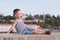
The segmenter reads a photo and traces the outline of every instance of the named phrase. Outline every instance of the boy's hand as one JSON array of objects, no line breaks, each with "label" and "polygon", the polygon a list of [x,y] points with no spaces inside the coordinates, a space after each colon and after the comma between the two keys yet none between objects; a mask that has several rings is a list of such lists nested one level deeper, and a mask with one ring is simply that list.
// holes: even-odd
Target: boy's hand
[{"label": "boy's hand", "polygon": [[8,34],[10,33],[5,33]]},{"label": "boy's hand", "polygon": [[10,32],[8,30],[6,34],[9,34]]}]

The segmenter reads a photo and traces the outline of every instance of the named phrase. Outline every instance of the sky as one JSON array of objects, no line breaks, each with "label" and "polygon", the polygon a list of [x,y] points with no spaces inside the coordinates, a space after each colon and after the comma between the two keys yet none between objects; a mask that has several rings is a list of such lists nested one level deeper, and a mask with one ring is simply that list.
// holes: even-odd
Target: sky
[{"label": "sky", "polygon": [[0,0],[0,13],[2,13],[4,15],[13,15],[13,10],[17,8],[21,9],[23,13],[28,14],[33,14],[31,15],[39,14],[39,15],[44,13],[45,14],[56,15],[54,16],[60,15],[60,0]]}]

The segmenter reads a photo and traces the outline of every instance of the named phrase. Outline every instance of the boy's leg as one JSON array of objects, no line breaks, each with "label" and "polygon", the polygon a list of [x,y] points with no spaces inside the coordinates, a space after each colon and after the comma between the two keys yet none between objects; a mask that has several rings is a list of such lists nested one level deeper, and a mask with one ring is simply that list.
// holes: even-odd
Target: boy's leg
[{"label": "boy's leg", "polygon": [[35,30],[31,33],[36,34],[49,34],[47,35],[51,34],[51,31],[46,31],[38,29],[36,30]]},{"label": "boy's leg", "polygon": [[37,29],[32,32],[34,34],[44,34],[45,32],[46,31],[42,30]]}]

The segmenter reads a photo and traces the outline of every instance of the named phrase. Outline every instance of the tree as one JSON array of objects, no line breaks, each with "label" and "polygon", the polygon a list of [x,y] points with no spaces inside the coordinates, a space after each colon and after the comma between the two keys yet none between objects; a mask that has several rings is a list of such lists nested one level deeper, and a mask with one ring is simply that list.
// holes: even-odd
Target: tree
[{"label": "tree", "polygon": [[37,14],[33,16],[36,18],[40,18],[40,15]]},{"label": "tree", "polygon": [[57,19],[56,18],[53,14],[52,17],[53,19]]},{"label": "tree", "polygon": [[28,15],[27,19],[26,17],[25,20],[33,20],[34,19],[32,15],[30,15],[32,14]]},{"label": "tree", "polygon": [[46,14],[45,17],[46,18],[51,18],[51,15],[50,14]]},{"label": "tree", "polygon": [[54,21],[54,23],[56,27],[53,28],[58,29],[59,29],[60,23],[60,16],[58,14],[57,17],[53,17]]},{"label": "tree", "polygon": [[4,18],[4,16],[2,15],[0,15],[0,20],[3,20]]},{"label": "tree", "polygon": [[10,23],[10,20],[14,20],[15,18],[12,16],[8,15],[4,17],[5,22]]},{"label": "tree", "polygon": [[40,19],[43,20],[44,16],[45,15],[40,15]]}]

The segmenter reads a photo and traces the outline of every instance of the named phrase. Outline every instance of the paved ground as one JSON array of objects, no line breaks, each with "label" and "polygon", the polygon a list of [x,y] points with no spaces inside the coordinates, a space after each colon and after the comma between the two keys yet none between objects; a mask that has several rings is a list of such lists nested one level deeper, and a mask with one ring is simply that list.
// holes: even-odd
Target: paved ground
[{"label": "paved ground", "polygon": [[13,33],[10,34],[0,33],[0,40],[60,40],[60,32],[56,33],[52,33],[51,35],[47,35],[43,34],[43,35],[38,34],[28,35],[24,35]]}]

